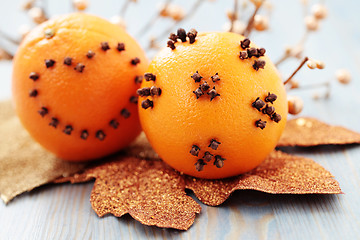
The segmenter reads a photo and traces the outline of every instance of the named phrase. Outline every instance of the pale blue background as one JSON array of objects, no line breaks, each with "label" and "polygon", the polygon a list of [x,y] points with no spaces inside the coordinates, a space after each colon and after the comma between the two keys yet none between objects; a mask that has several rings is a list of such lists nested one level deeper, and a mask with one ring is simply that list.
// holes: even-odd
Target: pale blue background
[{"label": "pale blue background", "polygon": [[[144,226],[127,216],[119,219],[112,216],[98,218],[90,206],[89,199],[92,183],[73,185],[46,186],[17,198],[7,206],[0,202],[0,239],[163,239],[354,239],[360,239],[360,147],[318,147],[307,150],[296,148],[285,151],[310,157],[332,172],[346,194],[334,196],[277,196],[248,191],[237,192],[224,204],[216,208],[203,206],[202,213],[197,217],[192,228],[185,232]],[[315,101],[311,98],[313,93],[322,90],[293,92],[305,98],[305,108],[301,116],[313,116],[332,124],[343,125],[360,133],[360,99],[359,95],[360,85],[360,19],[359,14],[360,2],[351,0],[344,1],[332,0],[325,2],[329,9],[329,18],[322,22],[320,31],[311,35],[306,46],[307,55],[326,62],[326,69],[321,71],[304,69],[295,77],[303,83],[321,82],[334,77],[335,70],[339,68],[348,68],[353,76],[353,82],[346,87],[335,82],[332,87],[332,96],[328,101],[321,100]],[[271,28],[267,33],[255,33],[252,38],[258,45],[266,48],[269,56],[275,60],[279,58],[285,45],[296,43],[304,31],[300,1],[294,0],[273,0],[274,9],[271,20]],[[196,15],[181,24],[186,30],[193,27],[201,31],[220,31],[226,19],[225,10],[231,8],[233,1],[218,0],[213,2],[205,1]],[[0,29],[15,37],[17,28],[24,23],[29,22],[27,15],[19,10],[19,0],[10,1],[0,0]],[[131,4],[125,17],[128,23],[128,31],[134,35],[154,13],[153,8],[158,1],[139,0],[138,4]],[[88,12],[109,18],[119,12],[124,1],[96,1],[92,0]],[[0,62],[0,99],[10,99],[11,62]],[[50,0],[48,5],[51,15],[65,13],[71,9],[70,1],[58,0]],[[172,24],[169,20],[157,23],[146,35],[138,39],[145,48],[150,34],[155,35]],[[296,67],[297,61],[290,61],[279,69],[287,76]],[[185,0],[176,2],[188,8],[192,5],[194,1]],[[149,58],[153,56],[154,52],[148,52]]]}]

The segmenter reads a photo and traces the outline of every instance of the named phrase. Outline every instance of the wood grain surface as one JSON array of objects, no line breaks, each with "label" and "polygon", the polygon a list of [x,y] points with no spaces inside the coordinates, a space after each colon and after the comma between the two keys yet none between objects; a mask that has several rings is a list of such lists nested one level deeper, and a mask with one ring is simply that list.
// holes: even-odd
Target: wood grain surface
[{"label": "wood grain surface", "polygon": [[[273,195],[250,191],[237,191],[223,205],[216,207],[209,207],[202,204],[202,212],[197,217],[193,226],[187,231],[170,230],[144,226],[128,216],[120,218],[109,216],[99,218],[91,208],[89,200],[93,183],[48,185],[22,195],[6,205],[0,202],[0,239],[188,239],[270,239],[360,239],[360,145],[330,146],[307,148],[282,148],[286,152],[305,156],[313,159],[331,172],[339,182],[344,194],[338,195]],[[322,88],[308,91],[297,90],[292,93],[304,97],[305,109],[301,115],[315,117],[330,124],[342,125],[360,133],[360,26],[359,1],[332,1],[324,1],[329,9],[329,18],[322,22],[320,31],[310,35],[306,48],[308,55],[326,62],[327,67],[323,71],[303,69],[296,78],[305,84],[333,79],[336,68],[348,68],[353,76],[353,82],[347,87],[333,81],[331,98],[327,100],[313,100],[312,95],[316,92],[323,92]],[[275,60],[279,58],[284,45],[296,43],[303,33],[302,20],[302,10],[299,0],[272,0],[274,9],[270,32],[254,34],[252,38],[261,46],[266,48],[270,56]],[[218,1],[212,3],[208,1],[202,5],[197,15],[181,24],[186,28],[195,27],[201,31],[220,30],[225,20],[225,10],[232,7],[232,1]],[[10,29],[20,22],[11,13],[16,12],[20,1],[15,1],[8,6],[1,0],[0,5],[0,28]],[[0,62],[0,99],[10,98],[11,62]],[[89,12],[108,16],[116,13],[111,11],[113,1],[102,5],[92,0]],[[135,14],[139,15],[155,3],[151,1],[140,1],[139,6],[129,10],[127,15],[131,20]],[[290,61],[279,68],[286,76],[296,67],[297,61]],[[56,3],[50,10],[57,14],[69,10],[55,7],[61,3]],[[132,29],[129,21],[129,32],[136,33],[136,27]],[[134,24],[143,25],[136,18]],[[145,46],[145,35],[140,42]],[[313,4],[318,1],[308,1]],[[4,10],[5,6],[11,9]],[[187,5],[180,1],[176,2]]]}]

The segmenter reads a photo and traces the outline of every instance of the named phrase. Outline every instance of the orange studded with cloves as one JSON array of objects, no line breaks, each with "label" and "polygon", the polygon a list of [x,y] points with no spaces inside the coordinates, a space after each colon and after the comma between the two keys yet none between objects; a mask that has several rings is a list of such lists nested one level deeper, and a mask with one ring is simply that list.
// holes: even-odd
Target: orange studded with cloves
[{"label": "orange studded with cloves", "polygon": [[[99,17],[80,13],[74,13],[52,19],[36,27],[22,42],[15,57],[13,67],[13,95],[16,111],[23,125],[34,139],[47,149],[63,159],[74,161],[83,161],[102,157],[115,152],[126,146],[140,133],[141,129],[138,118],[136,91],[139,87],[148,64],[145,54],[135,40],[122,29]],[[53,33],[50,37],[46,34],[49,30]]]},{"label": "orange studded with cloves", "polygon": [[[170,35],[168,46],[159,52],[150,64],[141,87],[138,91],[139,97],[139,116],[144,131],[148,139],[155,150],[165,162],[180,172],[197,177],[214,179],[228,177],[244,173],[259,165],[275,147],[285,127],[287,115],[287,106],[286,93],[281,79],[277,70],[265,53],[265,49],[258,47],[249,40],[240,35],[232,33],[198,33],[195,29],[186,33],[183,28]],[[150,88],[161,89],[161,94],[151,94]]]}]

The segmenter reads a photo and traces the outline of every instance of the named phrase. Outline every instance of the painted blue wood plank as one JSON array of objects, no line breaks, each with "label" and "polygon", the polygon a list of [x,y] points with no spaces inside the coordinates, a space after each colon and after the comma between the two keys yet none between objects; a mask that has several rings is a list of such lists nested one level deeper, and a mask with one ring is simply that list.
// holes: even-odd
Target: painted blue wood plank
[{"label": "painted blue wood plank", "polygon": [[[345,194],[334,196],[323,196],[319,195],[307,196],[272,195],[249,191],[239,191],[233,194],[231,198],[219,207],[209,207],[202,205],[203,211],[196,219],[194,224],[188,231],[166,230],[142,225],[128,216],[117,218],[110,216],[99,218],[91,208],[89,199],[93,183],[71,185],[45,186],[17,198],[8,205],[0,204],[0,239],[231,239],[359,239],[360,233],[360,146],[340,147],[318,147],[307,150],[295,148],[285,151],[312,158],[331,172],[339,182]],[[324,71],[310,71],[304,68],[296,78],[306,83],[334,78],[335,69],[345,67],[351,71],[354,80],[348,88],[334,82],[332,89],[332,99],[315,101],[311,99],[313,92],[296,91],[292,93],[302,96],[306,102],[303,115],[316,117],[329,123],[343,125],[359,132],[360,100],[360,54],[359,1],[326,1],[330,17],[321,24],[321,30],[310,37],[310,42],[306,46],[308,55],[326,61],[327,67]],[[270,56],[275,60],[279,57],[284,45],[295,43],[303,32],[299,1],[273,0],[274,8],[273,17],[271,21],[272,29],[267,33],[254,34],[253,37],[258,44],[267,48]],[[225,21],[224,10],[231,7],[232,1],[205,2],[201,12],[182,24],[185,28],[195,27],[202,31],[219,30]],[[10,32],[26,20],[26,16],[16,11],[19,1],[7,2],[7,8],[0,8],[0,19],[7,19],[11,12],[11,24],[4,25],[0,20],[0,27]],[[145,17],[152,17],[145,14],[151,1],[139,1],[139,7],[130,9],[127,17],[132,24],[128,30],[134,34],[142,25]],[[10,98],[11,63],[0,62],[0,99]],[[122,4],[118,1],[112,0],[106,6],[101,2],[92,1],[89,11],[105,16],[115,14],[112,9],[119,9]],[[70,6],[59,1],[50,4],[50,12],[55,13],[67,12]],[[297,62],[291,61],[279,69],[288,74]],[[169,22],[158,24],[152,33],[155,33],[168,26]],[[146,47],[150,32],[139,40]],[[137,18],[140,13],[144,18]]]}]

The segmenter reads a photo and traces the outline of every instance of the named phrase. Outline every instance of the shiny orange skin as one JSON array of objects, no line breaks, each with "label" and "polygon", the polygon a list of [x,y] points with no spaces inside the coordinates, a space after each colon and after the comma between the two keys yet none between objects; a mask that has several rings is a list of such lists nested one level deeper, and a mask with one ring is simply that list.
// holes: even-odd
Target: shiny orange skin
[{"label": "shiny orange skin", "polygon": [[[141,87],[150,87],[154,85],[162,89],[161,96],[148,97],[154,104],[153,108],[143,109],[140,104],[146,97],[139,97],[139,110],[140,122],[147,137],[153,147],[163,160],[180,172],[197,177],[211,179],[224,178],[247,172],[260,164],[275,147],[285,127],[287,115],[287,108],[286,93],[281,79],[276,68],[267,56],[260,57],[266,61],[265,69],[254,70],[252,66],[255,58],[244,60],[239,60],[239,51],[242,50],[238,43],[245,37],[232,33],[203,33],[198,36],[194,44],[177,42],[175,51],[168,48],[163,49],[151,62],[148,71],[156,75],[156,81],[143,82]],[[276,94],[278,98],[273,105],[283,119],[278,123],[274,122],[269,117],[252,107],[252,103],[259,96],[263,101],[269,92]],[[206,94],[197,99],[193,91],[200,86],[191,77],[197,70],[203,78],[201,84],[206,80],[211,87],[215,86],[220,95],[211,101]],[[202,158],[206,150],[215,155],[219,155],[225,159],[223,168],[217,168],[214,164],[214,159],[206,164],[202,171],[197,171],[194,165],[198,159]],[[260,119],[268,122],[263,130],[255,126],[255,121]],[[209,147],[211,139],[215,139],[221,143],[216,151]],[[201,148],[198,157],[189,153],[194,144]],[[217,72],[221,81],[213,83],[210,78]],[[257,47],[252,43],[250,47]]]},{"label": "shiny orange skin", "polygon": [[[123,29],[101,18],[91,15],[80,13],[74,13],[52,19],[36,27],[22,42],[14,59],[13,66],[12,92],[17,114],[30,135],[44,147],[55,154],[60,158],[71,161],[84,161],[99,158],[115,152],[126,146],[140,133],[141,129],[138,118],[137,105],[129,101],[131,96],[136,96],[136,90],[139,86],[134,80],[137,75],[142,76],[148,65],[148,61],[143,51],[134,39],[127,34]],[[43,33],[48,29],[52,29],[55,33],[53,37],[47,39]],[[55,66],[47,68],[44,59],[52,59],[56,61]],[[34,81],[28,77],[31,72],[39,73],[39,79]],[[83,72],[79,72],[74,69],[79,62],[85,65]],[[43,107],[48,108],[48,113],[43,117],[37,112]],[[129,118],[124,117],[119,113],[125,108],[131,113]],[[63,132],[67,125],[71,125],[73,130],[69,136]],[[101,42],[108,42],[110,49],[104,52],[101,47]],[[119,124],[117,130],[108,124],[114,118]],[[100,130],[107,136],[102,140],[96,137],[96,132]],[[29,98],[29,91],[34,89],[38,90],[38,96]],[[71,67],[63,63],[65,57],[72,57]],[[125,51],[120,51],[116,49],[118,43],[125,43]],[[49,125],[53,118],[58,118],[59,124],[55,127]],[[80,137],[83,130],[89,131],[86,141]],[[136,57],[140,59],[140,63],[136,65],[131,64],[131,60]],[[86,56],[89,50],[93,51],[95,54],[91,59]]]}]

